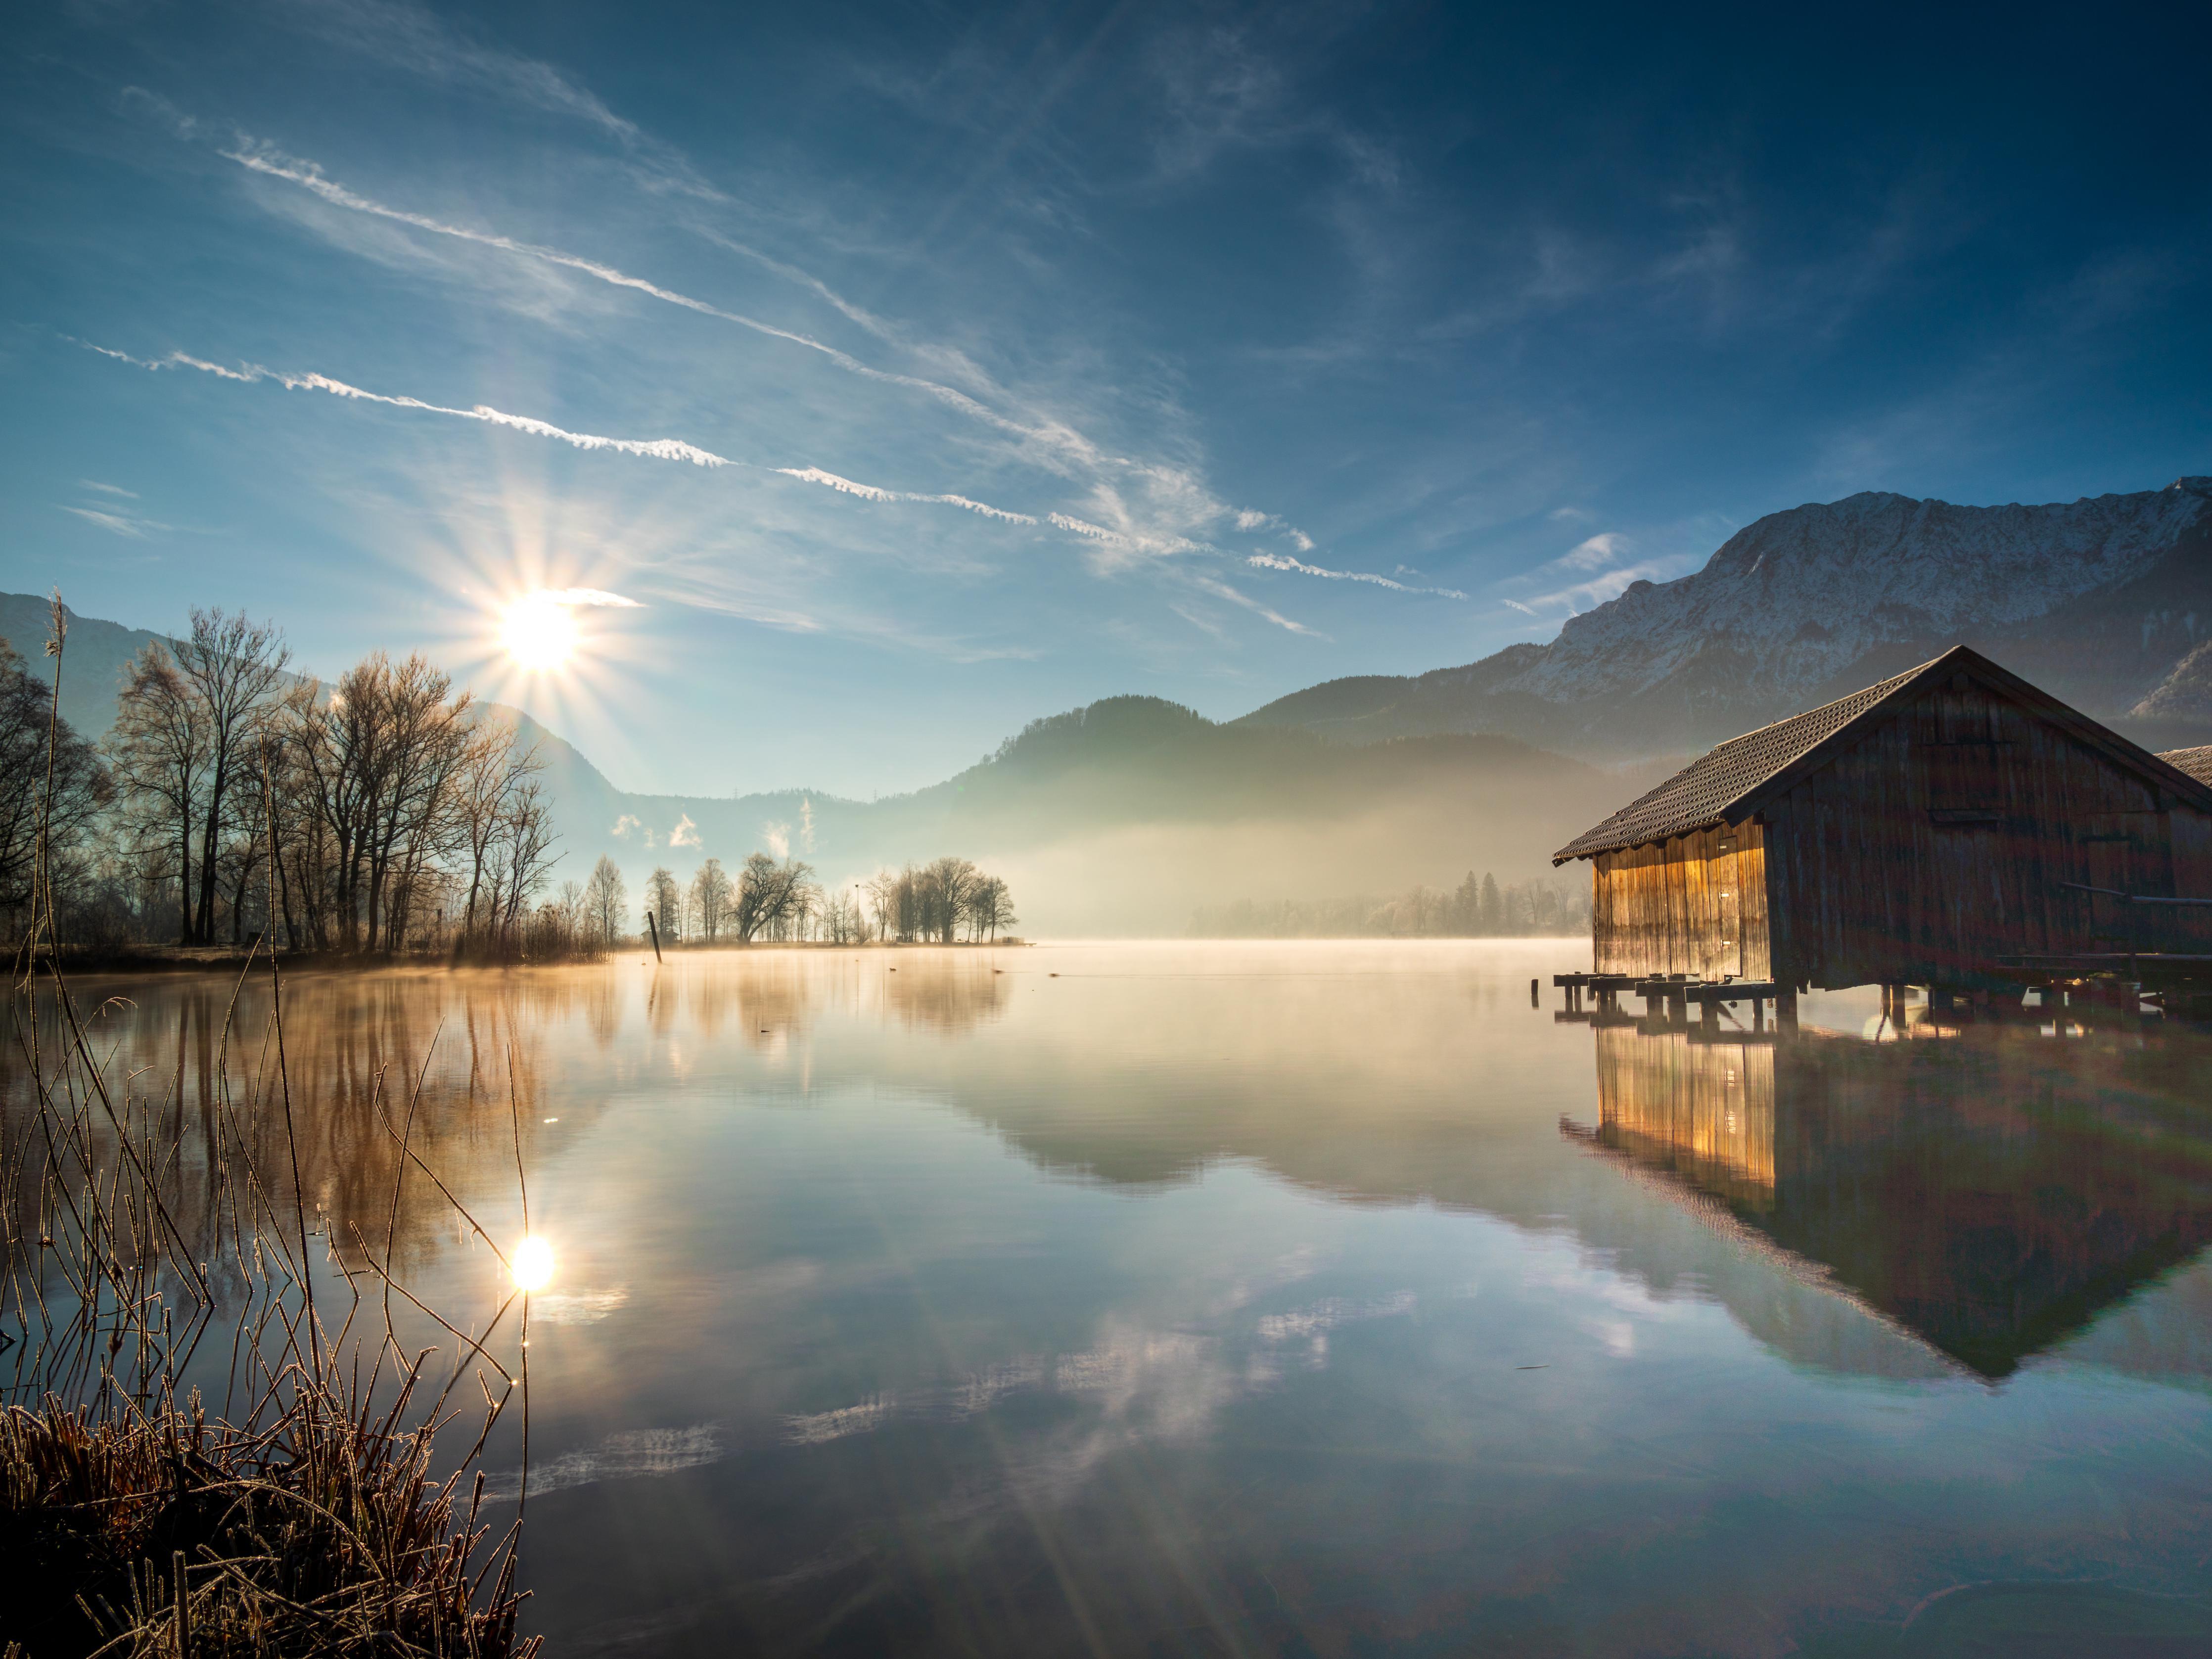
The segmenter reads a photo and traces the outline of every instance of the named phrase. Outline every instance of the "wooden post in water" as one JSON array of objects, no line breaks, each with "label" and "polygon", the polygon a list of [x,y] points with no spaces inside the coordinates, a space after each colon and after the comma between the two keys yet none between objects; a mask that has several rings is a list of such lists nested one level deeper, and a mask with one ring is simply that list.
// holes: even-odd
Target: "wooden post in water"
[{"label": "wooden post in water", "polygon": [[647,910],[646,915],[649,933],[654,951],[657,963],[661,963],[663,959],[659,944],[654,916],[653,912]]}]

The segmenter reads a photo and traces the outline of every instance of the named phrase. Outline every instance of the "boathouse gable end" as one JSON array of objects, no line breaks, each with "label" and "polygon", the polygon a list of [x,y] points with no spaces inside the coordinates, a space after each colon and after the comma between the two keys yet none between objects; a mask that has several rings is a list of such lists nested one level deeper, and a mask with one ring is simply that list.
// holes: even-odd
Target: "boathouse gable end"
[{"label": "boathouse gable end", "polygon": [[2154,757],[1963,647],[1864,691],[1724,744],[1561,850],[1554,860],[1592,860],[1594,963],[1600,973],[1757,980],[1826,988],[1875,982],[1969,986],[2003,977],[2007,958],[2137,951],[2212,951],[2212,908],[2144,904],[2142,898],[2212,897],[2212,756]]}]

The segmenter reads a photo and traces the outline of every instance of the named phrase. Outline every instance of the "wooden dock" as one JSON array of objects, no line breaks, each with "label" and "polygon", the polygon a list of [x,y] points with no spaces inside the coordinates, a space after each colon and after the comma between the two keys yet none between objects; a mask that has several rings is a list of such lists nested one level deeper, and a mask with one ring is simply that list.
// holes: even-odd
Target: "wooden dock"
[{"label": "wooden dock", "polygon": [[1778,1028],[1794,1030],[1796,1023],[1795,991],[1767,980],[1571,973],[1553,975],[1553,985],[1565,992],[1564,1006],[1557,1018],[1599,1024],[1637,1023],[1636,1017],[1621,1012],[1618,999],[1624,991],[1642,998],[1646,1006],[1643,1022],[1657,1029],[1688,1029],[1688,1010],[1697,1008],[1701,1027],[1717,1032],[1721,1009],[1751,1004],[1750,1033],[1765,1030],[1767,1004],[1773,1004]]}]

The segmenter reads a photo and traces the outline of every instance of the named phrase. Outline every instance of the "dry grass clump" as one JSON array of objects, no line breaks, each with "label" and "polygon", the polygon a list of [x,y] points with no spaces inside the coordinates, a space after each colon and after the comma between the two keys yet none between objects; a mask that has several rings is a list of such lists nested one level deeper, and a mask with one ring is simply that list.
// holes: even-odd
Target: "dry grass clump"
[{"label": "dry grass clump", "polygon": [[534,1656],[539,1638],[516,1644],[512,1553],[495,1550],[481,1571],[498,1573],[487,1595],[471,1574],[483,1480],[471,1482],[466,1513],[455,1525],[456,1476],[439,1484],[430,1477],[428,1436],[346,1413],[343,1401],[310,1382],[267,1431],[249,1434],[181,1407],[120,1421],[58,1407],[0,1408],[0,1626],[27,1659],[175,1656]]}]

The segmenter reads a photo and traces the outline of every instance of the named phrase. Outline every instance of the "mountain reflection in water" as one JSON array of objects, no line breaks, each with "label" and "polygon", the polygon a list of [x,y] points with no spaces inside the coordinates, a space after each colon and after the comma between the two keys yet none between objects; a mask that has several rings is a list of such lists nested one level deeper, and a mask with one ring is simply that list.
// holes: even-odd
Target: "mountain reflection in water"
[{"label": "mountain reflection in water", "polygon": [[[1370,943],[703,953],[542,972],[301,977],[285,999],[305,1184],[335,1237],[382,1237],[396,1157],[382,1114],[423,1077],[416,1144],[487,1229],[520,1237],[515,1139],[554,1271],[532,1324],[531,1616],[562,1654],[1874,1653],[1966,1651],[2001,1627],[2094,1632],[2085,1651],[2202,1651],[2212,1535],[2212,1165],[2203,1121],[2212,1042],[2188,1030],[1972,1027],[1938,1042],[1713,1043],[1555,1022],[1528,982],[1577,965],[1571,943]],[[196,1121],[225,1069],[261,1063],[267,991],[249,985],[226,1049],[227,983],[146,980],[96,1022],[100,1042]],[[495,1262],[410,1184],[397,1249],[434,1303],[467,1314],[503,1292]],[[519,1447],[494,1447],[495,1499],[513,1496]]]}]

